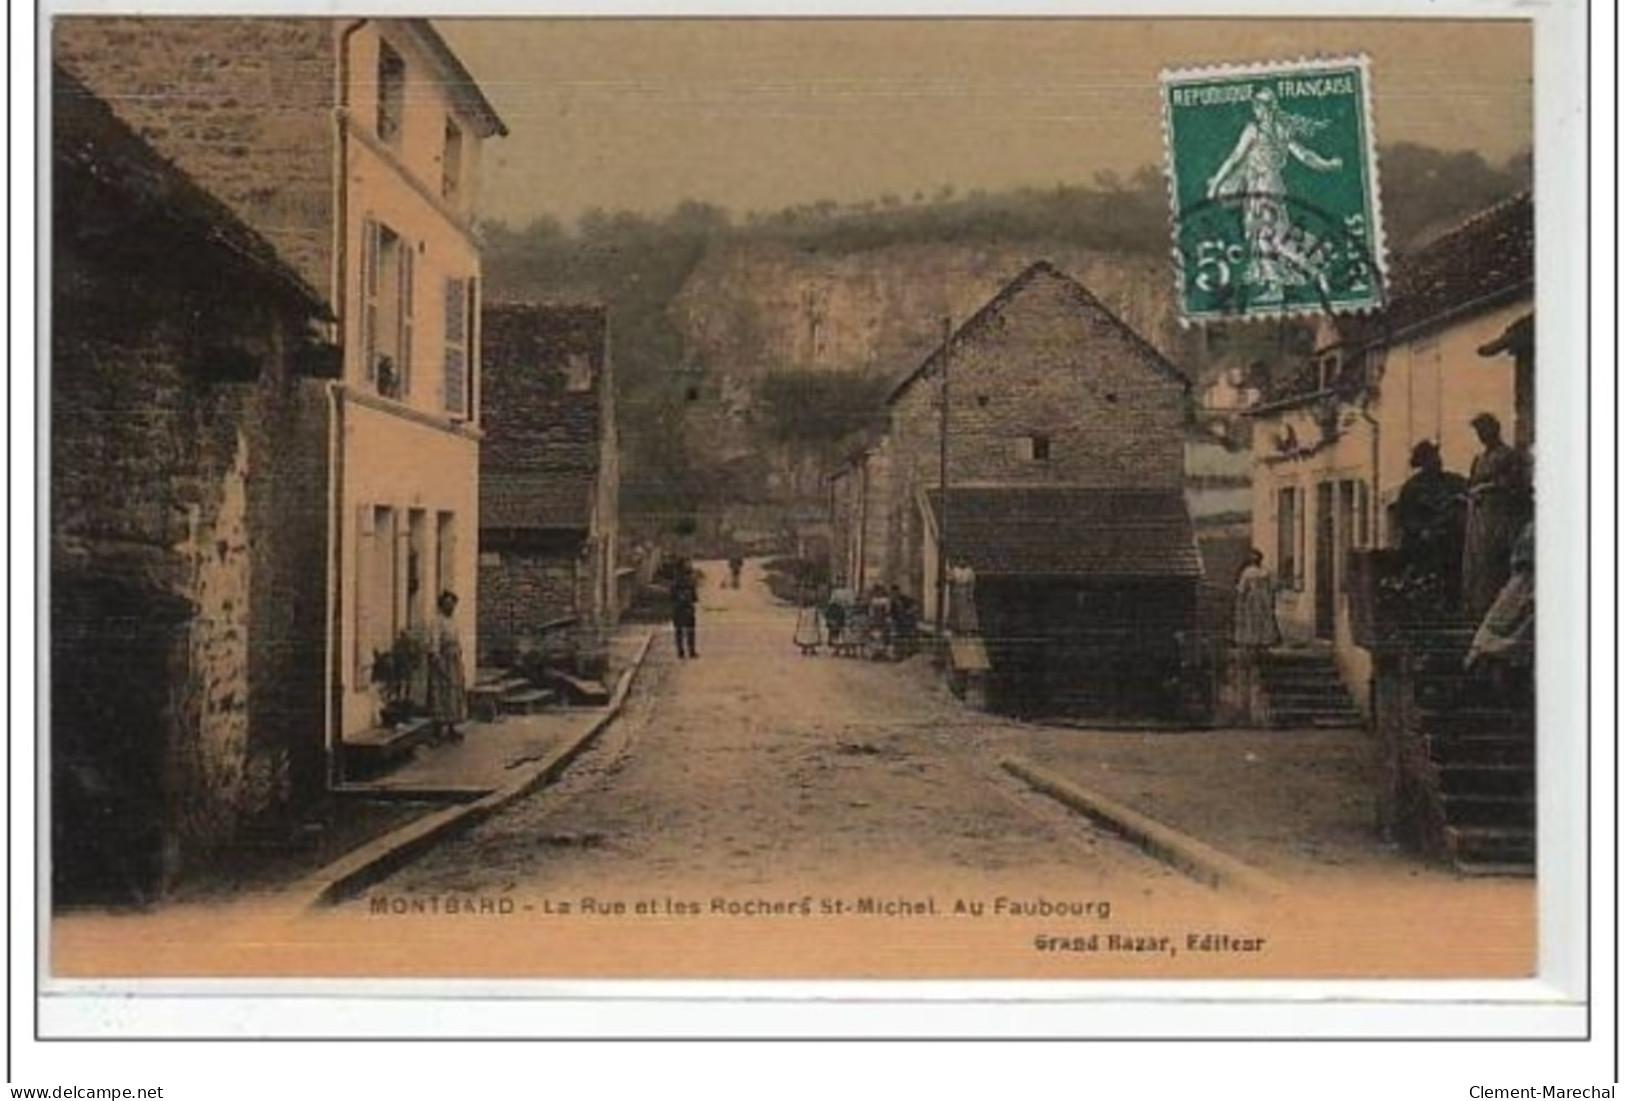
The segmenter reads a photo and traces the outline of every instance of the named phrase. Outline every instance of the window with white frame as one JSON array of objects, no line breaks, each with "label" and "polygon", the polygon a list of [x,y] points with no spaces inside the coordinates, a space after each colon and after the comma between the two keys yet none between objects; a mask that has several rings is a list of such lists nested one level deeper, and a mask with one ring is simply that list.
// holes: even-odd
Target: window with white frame
[{"label": "window with white frame", "polygon": [[369,218],[364,224],[362,287],[363,292],[362,333],[361,339],[365,376],[380,395],[403,401],[411,391],[413,348],[414,255],[410,243],[389,227]]}]

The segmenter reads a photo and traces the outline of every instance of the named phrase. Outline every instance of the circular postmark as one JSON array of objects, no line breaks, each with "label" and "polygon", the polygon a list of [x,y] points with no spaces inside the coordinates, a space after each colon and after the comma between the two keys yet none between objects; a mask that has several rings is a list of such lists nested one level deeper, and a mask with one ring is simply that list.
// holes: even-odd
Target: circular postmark
[{"label": "circular postmark", "polygon": [[1385,302],[1382,270],[1372,245],[1372,229],[1361,215],[1339,217],[1315,205],[1284,194],[1246,192],[1198,201],[1179,213],[1175,221],[1175,248],[1182,312],[1189,321],[1277,317],[1305,313],[1350,313],[1380,308]]}]

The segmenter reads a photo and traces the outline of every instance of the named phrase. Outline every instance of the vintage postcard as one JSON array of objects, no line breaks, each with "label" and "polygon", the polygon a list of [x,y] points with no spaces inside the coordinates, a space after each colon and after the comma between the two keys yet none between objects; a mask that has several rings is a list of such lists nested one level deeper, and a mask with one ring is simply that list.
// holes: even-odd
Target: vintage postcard
[{"label": "vintage postcard", "polygon": [[611,979],[1076,984],[1237,980],[1550,982],[1580,965],[1584,923],[1550,924],[1552,893],[1583,891],[1585,817],[1584,778],[1584,651],[1545,627],[1584,613],[1582,550],[1545,526],[1584,507],[1583,441],[1554,414],[1584,389],[1584,270],[1547,254],[1585,201],[1576,143],[1538,140],[1537,17],[1448,18],[644,18],[106,15],[63,10],[48,18],[48,330],[47,696],[42,702],[43,983],[57,995],[205,980],[444,980],[471,985]]}]

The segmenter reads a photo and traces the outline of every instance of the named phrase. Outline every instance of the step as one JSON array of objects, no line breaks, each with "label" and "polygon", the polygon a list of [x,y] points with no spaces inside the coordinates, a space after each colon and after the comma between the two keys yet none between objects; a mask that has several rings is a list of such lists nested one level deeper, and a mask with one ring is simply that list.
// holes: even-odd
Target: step
[{"label": "step", "polygon": [[556,698],[554,693],[547,689],[529,688],[504,694],[499,701],[500,709],[507,714],[531,714]]},{"label": "step", "polygon": [[1533,769],[1527,765],[1503,763],[1453,763],[1439,768],[1439,786],[1442,793],[1450,795],[1476,795],[1518,797],[1530,797],[1534,794],[1535,778]]},{"label": "step", "polygon": [[1365,726],[1364,716],[1354,708],[1338,709],[1292,710],[1272,708],[1270,712],[1270,725],[1275,728],[1289,729],[1293,728],[1342,729]]},{"label": "step", "polygon": [[346,735],[343,742],[346,749],[358,749],[366,751],[386,751],[405,745],[409,750],[415,740],[425,740],[432,735],[434,727],[433,720],[426,718],[417,718],[392,726],[377,726]]},{"label": "step", "polygon": [[571,703],[586,706],[602,706],[608,704],[611,696],[610,690],[603,682],[579,677],[557,670],[547,670],[546,677]]},{"label": "step", "polygon": [[1430,758],[1442,766],[1506,764],[1533,768],[1535,761],[1535,747],[1532,737],[1519,733],[1480,733],[1476,734],[1432,734],[1425,736]]},{"label": "step", "polygon": [[1294,648],[1271,649],[1265,652],[1263,662],[1266,667],[1270,665],[1294,665],[1313,664],[1324,665],[1333,663],[1335,659],[1332,650],[1328,647],[1304,647]]},{"label": "step", "polygon": [[501,699],[505,692],[498,684],[477,684],[467,691],[470,712],[478,721],[489,722],[496,721],[501,715]]},{"label": "step", "polygon": [[1531,737],[1534,727],[1532,716],[1524,712],[1492,708],[1467,707],[1451,709],[1424,709],[1417,714],[1412,724],[1415,729],[1428,734],[1506,734],[1528,732]]},{"label": "step", "polygon": [[1281,711],[1348,711],[1357,710],[1347,692],[1269,692],[1269,706]]},{"label": "step", "polygon": [[1531,829],[1514,827],[1446,826],[1445,833],[1447,849],[1458,866],[1475,865],[1481,868],[1496,867],[1526,869],[1521,874],[1528,874],[1533,871],[1536,852],[1535,832]]},{"label": "step", "polygon": [[472,690],[487,691],[495,691],[500,694],[504,694],[525,689],[531,687],[531,682],[523,677],[509,675],[498,679],[476,681]]},{"label": "step", "polygon": [[1535,824],[1535,802],[1533,796],[1515,796],[1441,793],[1440,798],[1446,821],[1452,826],[1472,826],[1533,828]]},{"label": "step", "polygon": [[1322,678],[1283,678],[1264,676],[1261,682],[1266,689],[1285,692],[1318,692],[1345,693],[1349,690],[1340,678],[1333,676]]},{"label": "step", "polygon": [[396,761],[410,755],[418,746],[429,743],[435,732],[435,723],[429,718],[419,718],[391,726],[379,726],[348,734],[342,744],[342,764],[346,775],[375,772]]}]

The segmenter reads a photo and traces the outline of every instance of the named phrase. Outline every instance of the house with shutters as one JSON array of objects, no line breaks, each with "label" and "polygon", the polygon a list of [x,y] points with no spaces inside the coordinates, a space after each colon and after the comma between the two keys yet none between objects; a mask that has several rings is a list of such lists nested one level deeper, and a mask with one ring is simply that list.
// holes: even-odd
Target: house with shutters
[{"label": "house with shutters", "polygon": [[1533,667],[1517,661],[1498,671],[1464,668],[1479,616],[1460,592],[1461,571],[1443,586],[1418,585],[1402,545],[1400,500],[1418,444],[1436,447],[1444,471],[1467,476],[1483,446],[1471,423],[1483,413],[1495,417],[1523,472],[1532,466],[1536,418],[1534,196],[1524,193],[1487,208],[1394,259],[1386,306],[1377,313],[1324,320],[1315,358],[1306,371],[1255,406],[1253,537],[1277,579],[1277,617],[1291,647],[1274,653],[1264,669],[1264,692],[1271,712],[1294,683],[1272,677],[1316,659],[1333,669],[1372,727],[1383,769],[1378,803],[1385,830],[1414,849],[1452,862],[1464,871],[1533,872],[1535,855],[1535,728]]},{"label": "house with shutters", "polygon": [[1388,306],[1376,314],[1333,318],[1322,323],[1315,357],[1300,377],[1286,381],[1253,410],[1253,539],[1279,583],[1277,616],[1287,640],[1325,648],[1360,707],[1370,710],[1373,672],[1370,650],[1357,640],[1356,556],[1398,542],[1394,507],[1409,474],[1412,449],[1424,440],[1437,446],[1445,469],[1466,476],[1481,446],[1470,422],[1483,412],[1499,418],[1507,442],[1524,451],[1532,447],[1534,428],[1534,219],[1532,198],[1526,194],[1489,208],[1394,261]]},{"label": "house with shutters", "polygon": [[480,427],[479,311],[481,262],[474,203],[484,142],[507,133],[505,125],[460,60],[429,20],[372,18],[116,18],[68,16],[53,21],[53,59],[100,97],[155,150],[213,193],[328,301],[331,342],[342,351],[323,365],[327,426],[323,446],[332,489],[321,506],[325,538],[319,569],[325,580],[323,739],[331,778],[338,779],[343,746],[379,725],[378,656],[430,621],[439,591],[456,591],[470,679],[474,676]]},{"label": "house with shutters", "polygon": [[1042,260],[1016,276],[892,388],[885,432],[862,443],[830,482],[837,579],[860,588],[895,585],[920,603],[923,626],[953,634],[955,661],[985,667],[987,702],[1002,711],[1147,716],[1178,711],[1182,646],[1193,628],[1202,566],[1183,490],[1187,380],[1178,369],[1071,277]]}]

